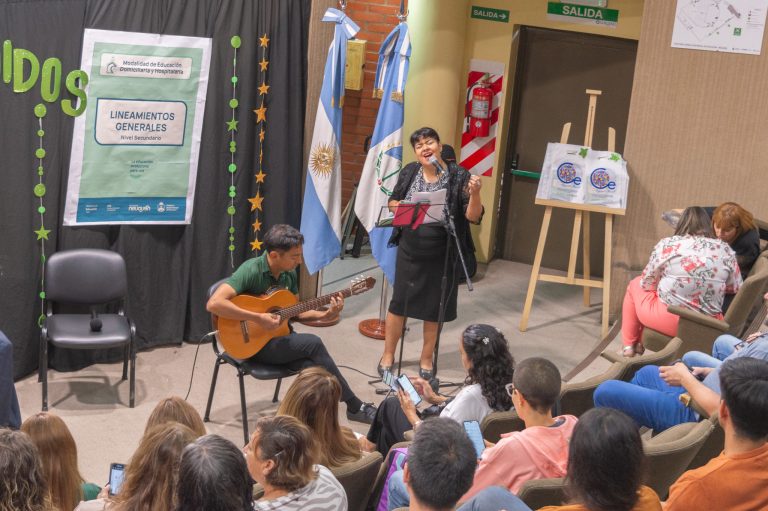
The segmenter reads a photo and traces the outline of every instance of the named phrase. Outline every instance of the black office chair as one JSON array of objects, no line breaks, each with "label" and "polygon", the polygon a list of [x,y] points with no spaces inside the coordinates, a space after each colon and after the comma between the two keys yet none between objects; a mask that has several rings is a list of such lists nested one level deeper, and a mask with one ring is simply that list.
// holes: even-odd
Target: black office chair
[{"label": "black office chair", "polygon": [[[48,342],[59,348],[76,349],[94,349],[123,348],[124,356],[122,380],[129,379],[129,406],[133,409],[135,401],[135,325],[123,312],[124,299],[127,292],[127,274],[124,260],[120,254],[106,250],[96,249],[79,249],[58,252],[50,256],[45,263],[45,282],[46,316],[41,327],[39,377],[42,384],[42,411],[48,411]],[[88,314],[54,313],[54,303],[90,307],[92,312]],[[118,302],[118,313],[95,314],[93,307]],[[130,359],[130,379],[128,375],[128,363]]]},{"label": "black office chair", "polygon": [[[240,397],[244,442],[248,444],[249,438],[248,420],[245,396],[244,376],[249,375],[258,380],[277,380],[272,402],[277,403],[282,379],[298,373],[284,366],[272,365],[258,362],[251,358],[242,360],[233,357],[221,350],[218,344],[217,333],[213,332],[212,346],[216,359],[206,408],[203,420],[208,423],[220,365],[229,364],[236,369],[239,382]],[[208,298],[210,298],[218,287],[228,279],[222,279],[211,286],[208,291]],[[217,328],[212,318],[213,329]]]}]

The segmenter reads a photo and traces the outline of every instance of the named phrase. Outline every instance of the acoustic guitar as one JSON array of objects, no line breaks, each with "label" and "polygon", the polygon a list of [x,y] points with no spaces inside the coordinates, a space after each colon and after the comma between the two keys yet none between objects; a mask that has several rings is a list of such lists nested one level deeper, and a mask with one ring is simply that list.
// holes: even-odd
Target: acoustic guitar
[{"label": "acoustic guitar", "polygon": [[346,298],[362,293],[373,288],[376,281],[373,277],[361,277],[351,280],[349,288],[301,302],[296,297],[293,293],[286,289],[276,289],[260,296],[256,296],[244,294],[236,296],[230,300],[237,306],[252,312],[263,313],[271,313],[280,316],[281,323],[276,329],[266,330],[255,322],[242,320],[235,320],[214,316],[214,324],[218,330],[218,335],[220,343],[228,354],[239,359],[249,358],[258,353],[271,339],[290,334],[288,320],[304,312],[314,310],[330,303],[332,298],[341,294]]}]

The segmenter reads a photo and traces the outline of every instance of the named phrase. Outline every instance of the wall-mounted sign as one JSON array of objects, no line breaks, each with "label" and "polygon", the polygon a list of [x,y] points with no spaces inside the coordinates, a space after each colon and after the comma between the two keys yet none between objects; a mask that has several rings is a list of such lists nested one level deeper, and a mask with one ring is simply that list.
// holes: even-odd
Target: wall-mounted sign
[{"label": "wall-mounted sign", "polygon": [[556,2],[548,2],[547,9],[547,17],[553,20],[574,23],[596,25],[615,28],[618,22],[619,14],[619,10],[605,8]]},{"label": "wall-mounted sign", "polygon": [[688,49],[760,55],[768,7],[768,0],[732,0],[728,2],[709,2],[705,4],[696,0],[678,0],[672,39],[672,47]]},{"label": "wall-mounted sign", "polygon": [[607,0],[561,0],[561,3],[574,4],[596,7],[607,7]]},{"label": "wall-mounted sign", "polygon": [[471,6],[471,18],[487,20],[499,22],[508,23],[509,19],[509,11],[507,10],[476,6]]}]

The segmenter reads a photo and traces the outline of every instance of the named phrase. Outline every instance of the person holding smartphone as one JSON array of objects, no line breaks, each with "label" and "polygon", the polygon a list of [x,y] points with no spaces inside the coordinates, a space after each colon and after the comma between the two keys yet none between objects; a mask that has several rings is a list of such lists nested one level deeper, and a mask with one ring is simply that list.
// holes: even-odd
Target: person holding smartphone
[{"label": "person holding smartphone", "polygon": [[[427,380],[415,376],[409,381],[424,401],[435,406],[440,416],[459,422],[474,420],[479,421],[494,410],[503,411],[511,408],[512,402],[504,386],[512,381],[514,360],[508,348],[508,342],[500,330],[488,324],[473,324],[465,329],[460,339],[459,347],[462,363],[467,373],[464,386],[453,400],[435,393]],[[362,449],[368,451],[377,450],[385,456],[392,445],[404,439],[404,432],[419,427],[422,417],[409,393],[399,389],[396,396],[387,398],[382,402],[366,437],[360,439]]]}]

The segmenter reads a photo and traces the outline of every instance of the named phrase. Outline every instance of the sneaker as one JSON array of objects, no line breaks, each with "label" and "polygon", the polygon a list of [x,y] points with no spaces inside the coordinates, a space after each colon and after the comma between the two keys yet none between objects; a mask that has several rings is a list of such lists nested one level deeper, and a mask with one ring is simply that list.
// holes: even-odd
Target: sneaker
[{"label": "sneaker", "polygon": [[362,423],[367,424],[372,424],[377,412],[377,408],[371,403],[363,403],[362,407],[356,412],[351,412],[347,409],[346,415],[348,420]]}]

